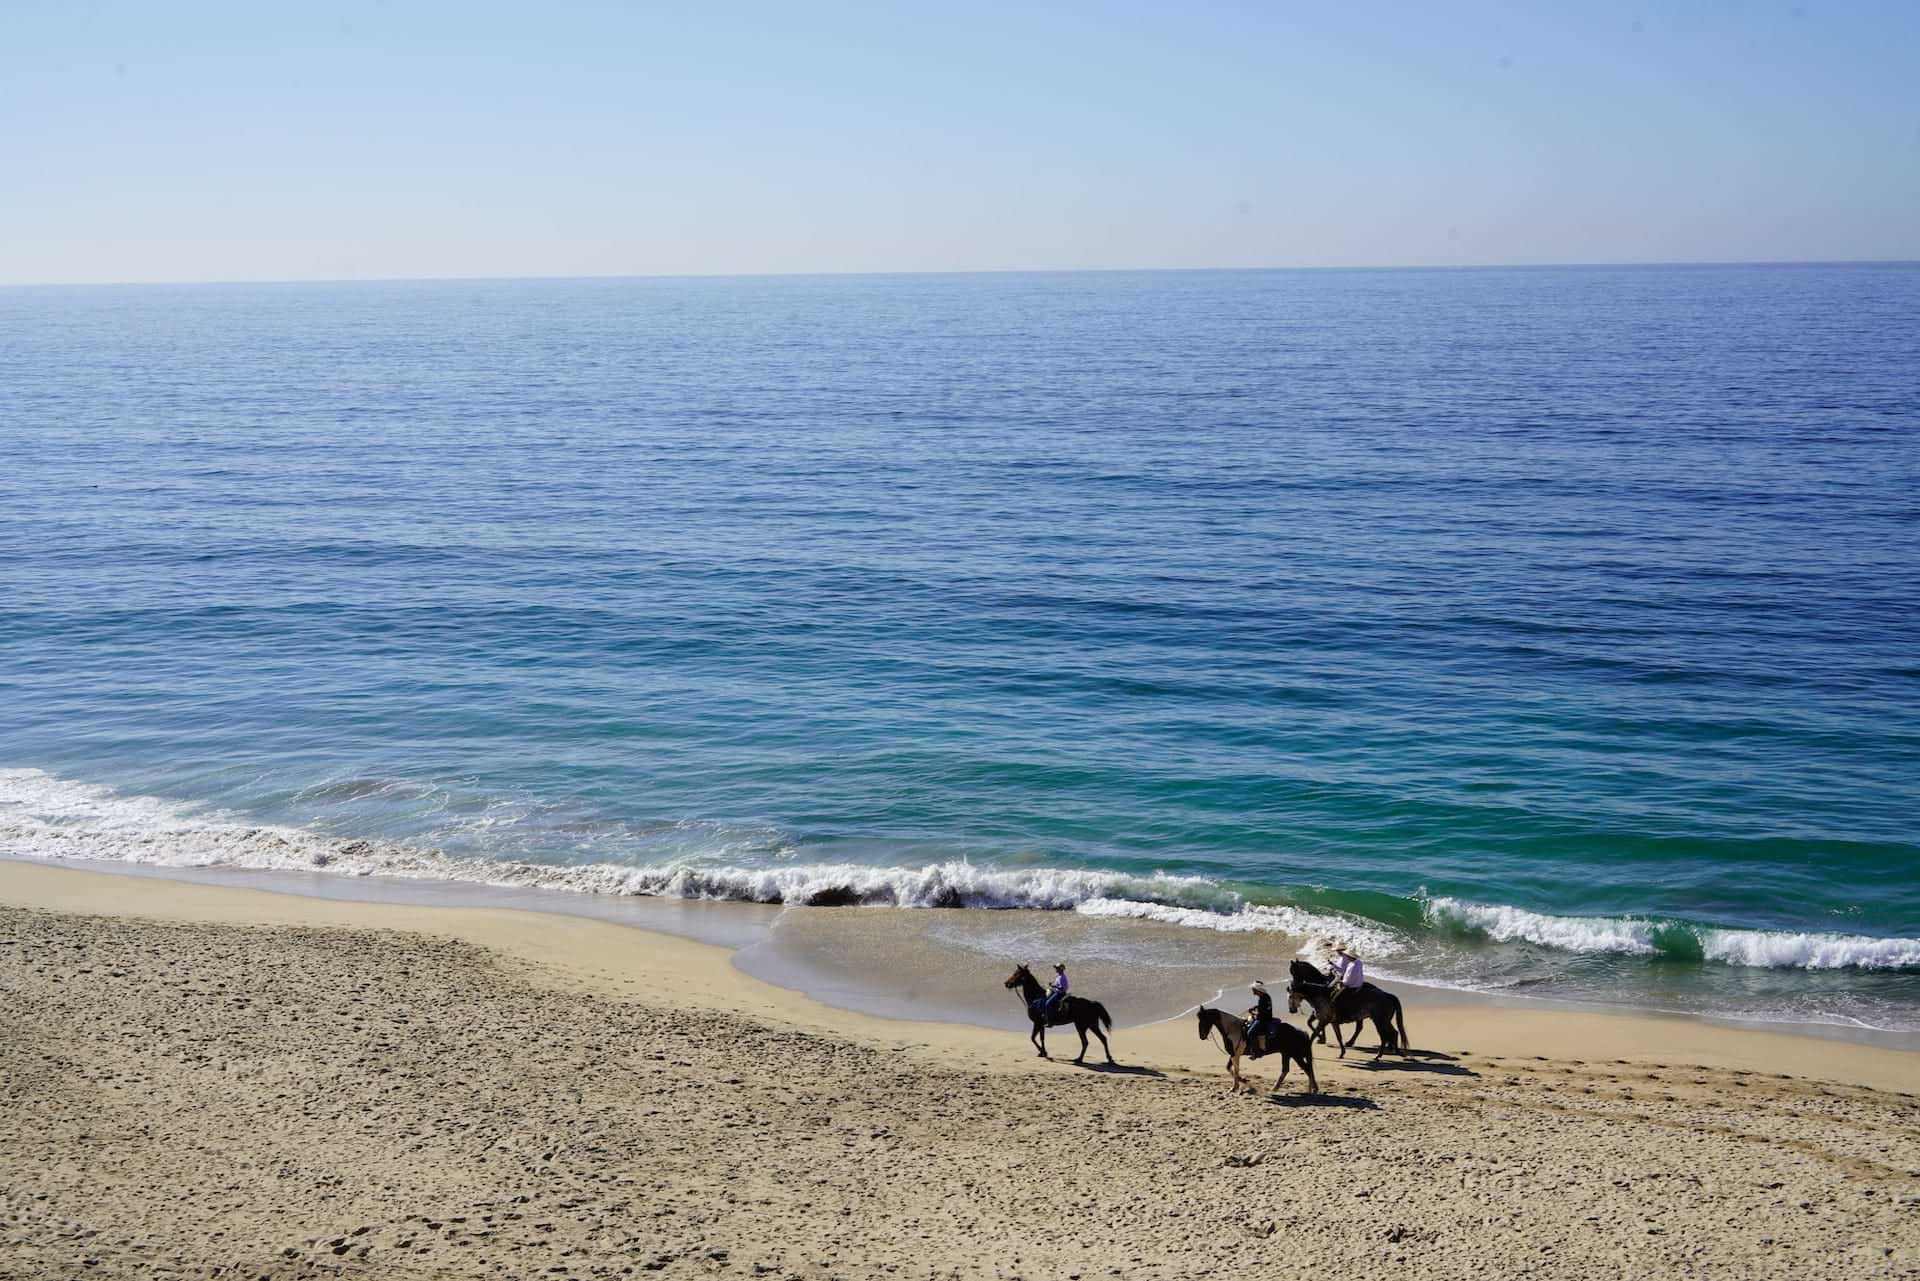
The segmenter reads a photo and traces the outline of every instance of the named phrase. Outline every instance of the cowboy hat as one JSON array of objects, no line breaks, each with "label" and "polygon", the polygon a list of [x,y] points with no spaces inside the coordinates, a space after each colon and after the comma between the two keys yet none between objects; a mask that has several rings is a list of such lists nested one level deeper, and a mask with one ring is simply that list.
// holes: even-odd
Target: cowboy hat
[{"label": "cowboy hat", "polygon": [[1267,990],[1264,984],[1264,980],[1256,980],[1249,985],[1251,990],[1258,993],[1265,993]]}]

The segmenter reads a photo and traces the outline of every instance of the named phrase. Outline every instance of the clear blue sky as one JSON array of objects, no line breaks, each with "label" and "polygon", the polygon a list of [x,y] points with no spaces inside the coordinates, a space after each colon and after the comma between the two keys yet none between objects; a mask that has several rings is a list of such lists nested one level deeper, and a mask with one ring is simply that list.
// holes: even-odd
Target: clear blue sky
[{"label": "clear blue sky", "polygon": [[0,8],[0,282],[1920,258],[1920,3],[1473,3],[861,4],[119,3],[19,0]]}]

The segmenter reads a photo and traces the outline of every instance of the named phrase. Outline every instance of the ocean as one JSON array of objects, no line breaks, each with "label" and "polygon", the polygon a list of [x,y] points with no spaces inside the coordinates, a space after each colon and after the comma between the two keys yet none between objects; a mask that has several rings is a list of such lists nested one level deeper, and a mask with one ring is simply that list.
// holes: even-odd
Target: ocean
[{"label": "ocean", "polygon": [[0,295],[0,856],[367,878],[365,884],[503,885],[559,903],[618,895],[779,903],[754,919],[859,961],[877,936],[941,939],[957,982],[996,989],[1014,945],[1124,966],[1246,974],[1332,935],[1357,943],[1377,978],[1720,1016],[1913,1032],[1920,1016],[1920,265],[1068,274],[16,288]]}]

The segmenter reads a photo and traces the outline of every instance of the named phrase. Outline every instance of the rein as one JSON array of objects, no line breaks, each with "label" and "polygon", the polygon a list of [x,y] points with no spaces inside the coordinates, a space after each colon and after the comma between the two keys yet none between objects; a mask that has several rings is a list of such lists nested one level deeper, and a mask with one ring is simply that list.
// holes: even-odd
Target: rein
[{"label": "rein", "polygon": [[[1209,1039],[1214,1033],[1218,1034],[1223,1052],[1231,1058],[1234,1054],[1228,1035],[1228,1030],[1223,1012],[1219,1011],[1209,1010],[1213,1015],[1209,1025]],[[1243,1054],[1246,1047],[1248,1038],[1243,1032],[1242,1038]]]}]

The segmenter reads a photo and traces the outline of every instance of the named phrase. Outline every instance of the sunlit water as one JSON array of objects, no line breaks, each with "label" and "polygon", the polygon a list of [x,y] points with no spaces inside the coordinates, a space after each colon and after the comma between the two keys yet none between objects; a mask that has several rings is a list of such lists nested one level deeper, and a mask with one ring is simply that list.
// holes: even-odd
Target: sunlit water
[{"label": "sunlit water", "polygon": [[1920,377],[1920,267],[1060,275],[0,290],[0,853],[498,881],[538,889],[889,906],[1041,908],[1075,913],[1077,948],[1157,922],[1154,964],[1229,932],[1291,949],[1327,932],[1360,942],[1378,972],[1496,989],[1783,1018],[1920,1027]]}]

